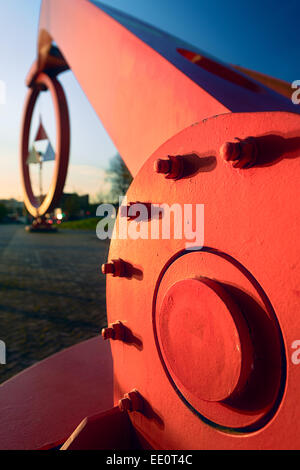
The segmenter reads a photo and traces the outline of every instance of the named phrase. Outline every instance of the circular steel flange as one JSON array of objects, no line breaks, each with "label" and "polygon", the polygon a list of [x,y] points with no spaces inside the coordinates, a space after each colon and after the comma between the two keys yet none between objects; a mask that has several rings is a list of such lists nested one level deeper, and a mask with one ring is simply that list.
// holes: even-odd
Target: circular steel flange
[{"label": "circular steel flange", "polygon": [[[37,75],[28,92],[25,103],[22,126],[21,143],[21,170],[25,205],[30,214],[35,217],[42,216],[55,207],[62,194],[67,173],[69,157],[70,137],[70,129],[68,108],[66,98],[62,86],[55,77],[50,76],[45,73],[41,73]],[[54,172],[48,193],[41,204],[34,195],[31,184],[29,170],[27,163],[30,128],[34,107],[40,93],[45,90],[49,90],[53,101],[56,120],[56,140],[55,163]]]},{"label": "circular steel flange", "polygon": [[[225,431],[250,432],[260,428],[273,416],[281,400],[285,379],[285,361],[282,355],[282,338],[276,317],[269,300],[255,278],[238,261],[219,251],[204,246],[200,251],[183,251],[178,253],[167,262],[159,276],[153,302],[153,322],[154,334],[162,364],[173,388],[185,404],[198,416],[206,422]],[[197,343],[194,339],[194,345],[187,341],[184,348],[181,344],[180,358],[193,375],[193,379],[184,383],[181,375],[175,373],[170,366],[170,358],[163,349],[169,332],[160,318],[164,303],[170,291],[170,286],[177,286],[186,282],[187,272],[195,280],[204,280],[214,291],[201,291],[204,300],[191,297],[190,310],[199,323],[203,315],[207,317],[206,327],[211,331],[210,338],[198,337],[198,347],[204,348],[205,357],[192,360],[197,352]],[[173,323],[172,336],[174,340],[180,334],[181,328]],[[195,364],[198,359],[205,371],[204,376],[198,375]],[[213,306],[219,310],[219,325],[210,313]],[[212,395],[210,387],[221,386],[223,381],[223,386]],[[205,313],[200,316],[199,303],[205,305]],[[179,361],[173,347],[173,360]],[[216,331],[215,322],[220,327]],[[226,394],[224,385],[228,387]],[[224,356],[220,355],[220,348]]]},{"label": "circular steel flange", "polygon": [[[118,237],[119,215],[117,220],[108,260],[121,259],[130,266],[133,274],[127,277],[108,277],[107,282],[107,309],[109,322],[121,321],[134,340],[127,342],[112,342],[115,380],[115,403],[129,390],[136,388],[148,405],[143,413],[132,413],[130,417],[137,429],[154,448],[181,449],[204,448],[208,449],[295,448],[300,445],[298,429],[300,406],[297,396],[299,372],[289,359],[291,345],[300,335],[298,282],[299,232],[299,146],[300,116],[278,112],[219,115],[189,127],[162,145],[143,166],[128,191],[127,202],[143,201],[148,204],[189,204],[204,204],[204,220],[205,246],[199,250],[187,250],[184,238],[151,239],[149,219],[128,221],[130,234],[138,226],[142,237]],[[242,355],[235,354],[232,341],[224,342],[225,351],[231,351],[236,365],[241,364],[242,379],[227,359],[222,362],[218,349],[214,372],[223,364],[228,369],[219,396],[211,381],[207,386],[189,375],[182,374],[183,363],[172,369],[178,353],[174,345],[164,351],[162,346],[168,343],[161,316],[165,299],[174,285],[177,300],[180,283],[200,282],[205,277],[218,287],[230,297],[219,307],[229,333],[237,332]],[[248,169],[235,169],[220,157],[219,150],[223,143],[237,138],[245,139],[250,135],[257,140],[259,152],[256,165]],[[181,179],[171,180],[153,171],[154,161],[178,154],[185,161]],[[184,352],[188,369],[188,356],[198,347],[206,346],[205,357],[213,356],[216,340],[212,332],[209,342],[201,344],[197,338],[195,349],[190,340],[180,342],[181,327],[173,334]],[[196,306],[191,315],[196,318],[200,313]],[[236,319],[249,330],[237,325]],[[192,287],[192,298],[198,298]],[[202,371],[206,374],[205,364],[201,364]],[[218,301],[211,298],[210,306]],[[184,293],[183,303],[189,301]],[[190,375],[196,371],[191,366]],[[223,391],[228,386],[228,395]]]},{"label": "circular steel flange", "polygon": [[185,390],[185,395],[189,396],[189,403],[201,401],[218,402],[227,399],[244,387],[249,377],[253,363],[252,344],[248,327],[237,305],[225,290],[220,283],[206,278],[186,279],[178,281],[171,286],[164,296],[160,310],[156,319],[156,328],[163,357],[171,376],[179,390]]}]

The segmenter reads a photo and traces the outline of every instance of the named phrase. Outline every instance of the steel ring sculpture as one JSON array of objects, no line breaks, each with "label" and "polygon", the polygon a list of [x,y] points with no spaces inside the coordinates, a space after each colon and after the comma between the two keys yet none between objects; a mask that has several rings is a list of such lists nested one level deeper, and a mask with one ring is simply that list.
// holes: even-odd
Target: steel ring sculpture
[{"label": "steel ring sculpture", "polygon": [[[30,214],[35,217],[41,217],[53,209],[58,202],[62,194],[66,178],[69,158],[70,138],[70,125],[68,107],[64,91],[60,83],[56,78],[45,73],[39,73],[31,85],[26,98],[22,125],[21,144],[21,170],[25,205]],[[38,97],[41,92],[46,90],[50,91],[53,102],[56,122],[56,135],[55,164],[54,171],[49,189],[43,201],[40,203],[33,193],[27,161],[28,155],[30,129],[34,108]]]}]

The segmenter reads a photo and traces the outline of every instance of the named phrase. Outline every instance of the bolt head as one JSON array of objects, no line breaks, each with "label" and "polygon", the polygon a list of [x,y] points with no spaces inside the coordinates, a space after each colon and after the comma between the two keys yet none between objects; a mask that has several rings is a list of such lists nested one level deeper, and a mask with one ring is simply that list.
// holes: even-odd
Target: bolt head
[{"label": "bolt head", "polygon": [[234,168],[248,168],[256,163],[257,158],[258,154],[258,149],[256,141],[254,137],[249,137],[241,141],[235,142],[227,142],[223,144],[220,148],[220,154],[222,158],[226,161],[231,162]]},{"label": "bolt head", "polygon": [[156,173],[167,174],[170,172],[170,161],[168,160],[161,159],[157,159],[154,163],[154,170]]},{"label": "bolt head", "polygon": [[119,340],[124,340],[125,336],[125,330],[123,325],[119,320],[118,322],[112,323],[111,326],[114,332],[114,339]]},{"label": "bolt head", "polygon": [[132,410],[135,411],[142,411],[143,409],[143,399],[142,397],[136,389],[135,389],[131,391],[127,394],[127,395],[131,401]]},{"label": "bolt head", "polygon": [[114,267],[113,263],[106,263],[102,265],[101,269],[102,273],[106,275],[109,274],[113,274],[114,272]]},{"label": "bolt head", "polygon": [[111,327],[107,327],[109,328],[103,328],[101,332],[102,336],[104,340],[110,339],[114,339],[115,333],[114,329]]},{"label": "bolt head", "polygon": [[184,167],[182,157],[178,156],[168,156],[168,159],[157,159],[154,163],[154,170],[158,173],[165,174],[166,178],[173,179],[179,179],[182,175]]},{"label": "bolt head", "polygon": [[120,410],[123,412],[128,412],[132,411],[132,404],[131,399],[127,396],[126,396],[120,400],[119,401],[118,405]]},{"label": "bolt head", "polygon": [[238,159],[240,154],[240,144],[237,142],[225,142],[220,148],[220,154],[222,158],[226,161],[233,161]]}]

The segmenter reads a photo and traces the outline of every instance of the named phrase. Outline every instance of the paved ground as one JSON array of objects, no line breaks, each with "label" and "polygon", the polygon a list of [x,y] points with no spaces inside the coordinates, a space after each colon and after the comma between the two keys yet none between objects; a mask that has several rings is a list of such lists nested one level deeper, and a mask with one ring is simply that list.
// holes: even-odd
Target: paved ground
[{"label": "paved ground", "polygon": [[109,244],[97,239],[95,232],[61,231],[56,234],[37,234],[25,232],[24,226],[12,225],[0,225],[0,339],[5,341],[7,350],[7,365],[0,365],[0,382],[38,361],[60,350],[97,334],[106,323],[105,300],[105,280],[100,271],[100,266],[107,257]]}]

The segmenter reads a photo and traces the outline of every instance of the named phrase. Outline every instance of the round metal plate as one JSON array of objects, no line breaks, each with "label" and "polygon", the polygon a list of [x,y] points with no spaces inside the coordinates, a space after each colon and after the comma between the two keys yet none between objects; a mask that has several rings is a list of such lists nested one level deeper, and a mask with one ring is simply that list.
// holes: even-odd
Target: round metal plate
[{"label": "round metal plate", "polygon": [[185,391],[190,397],[189,402],[204,400],[215,402],[227,399],[239,388],[243,388],[254,362],[249,358],[251,347],[250,335],[245,321],[238,307],[219,283],[206,278],[200,279],[187,279],[179,281],[169,288],[164,297],[160,310],[156,319],[156,326],[161,350],[169,371],[178,388]]},{"label": "round metal plate", "polygon": [[[285,362],[282,356],[282,339],[276,316],[265,293],[254,277],[235,259],[219,251],[205,247],[199,251],[181,251],[171,258],[160,273],[155,291],[153,310],[153,318],[154,334],[162,363],[171,384],[182,401],[200,417],[212,426],[222,427],[224,430],[244,432],[254,430],[263,426],[275,413],[282,397],[285,380]],[[220,401],[200,397],[199,393],[192,393],[170,373],[160,346],[161,342],[157,328],[157,320],[170,287],[186,279],[188,274],[195,279],[206,279],[225,303],[227,310],[234,319],[241,350],[241,368],[239,382],[235,389]],[[232,348],[234,340],[227,342],[228,352],[232,352],[231,358],[227,360],[226,369],[221,372],[229,380],[232,375],[232,362],[237,360]],[[217,343],[212,340],[208,346],[208,353],[213,359]],[[211,381],[218,381],[217,371],[208,371]],[[206,312],[210,309],[211,296],[206,296]],[[205,385],[199,376],[198,391]],[[230,340],[227,330],[226,340]],[[221,335],[217,340],[224,341]],[[188,357],[185,366],[189,367]],[[191,301],[190,308],[195,307]],[[207,366],[203,360],[202,367]]]}]

